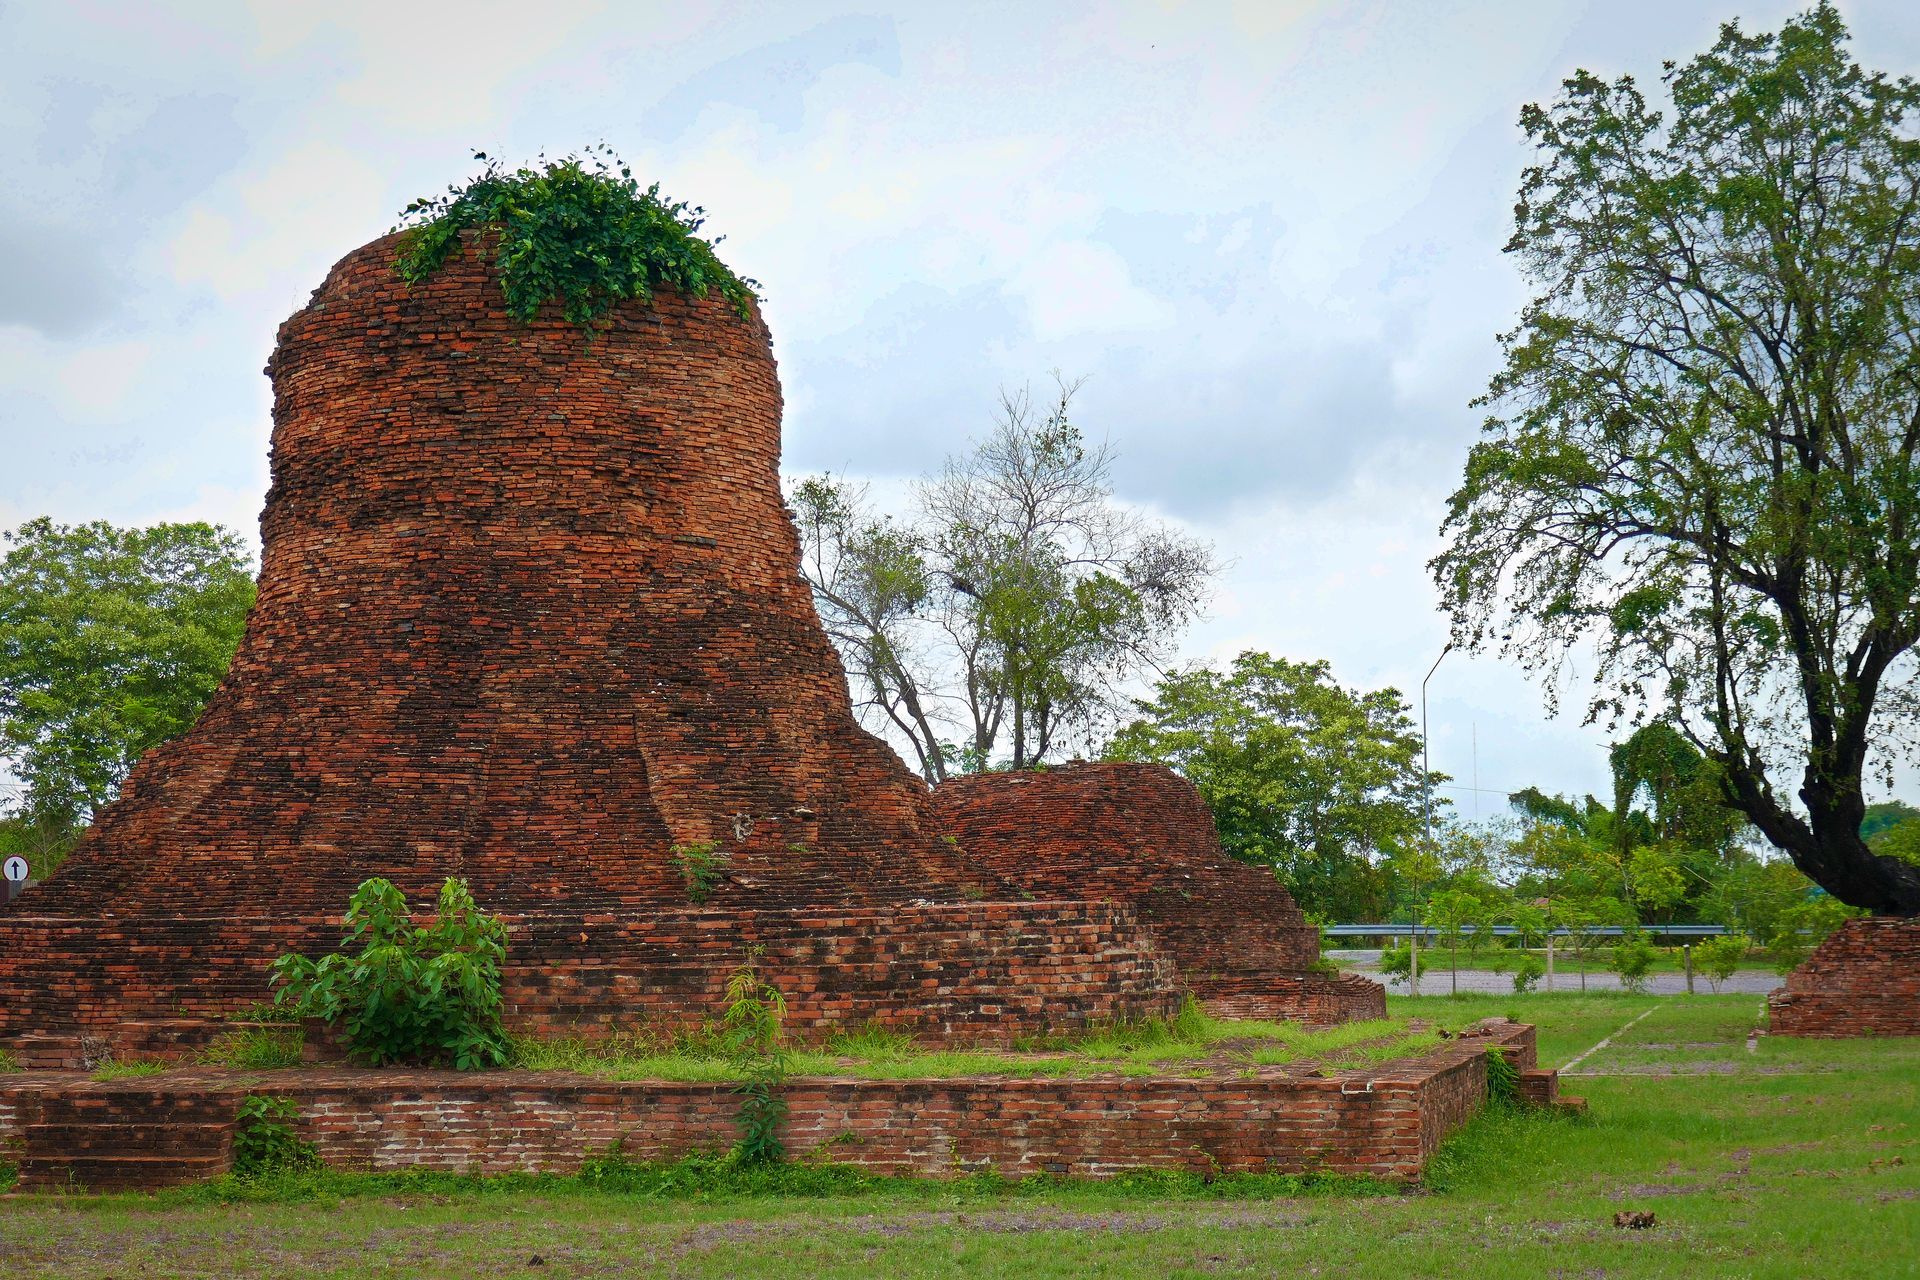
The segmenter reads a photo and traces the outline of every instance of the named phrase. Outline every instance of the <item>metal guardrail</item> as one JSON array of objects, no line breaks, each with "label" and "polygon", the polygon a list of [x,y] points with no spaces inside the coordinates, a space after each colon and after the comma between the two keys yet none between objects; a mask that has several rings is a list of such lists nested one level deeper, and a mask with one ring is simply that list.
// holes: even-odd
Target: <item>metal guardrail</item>
[{"label": "metal guardrail", "polygon": [[[1556,937],[1621,937],[1634,932],[1680,938],[1695,938],[1717,936],[1731,932],[1726,926],[1695,924],[1640,925],[1635,931],[1618,925],[1576,929],[1560,926],[1547,931]],[[1423,941],[1445,937],[1448,933],[1434,926],[1383,923],[1379,924],[1356,923],[1321,926],[1323,935],[1332,938],[1385,937],[1417,936]],[[1492,936],[1509,937],[1522,932],[1512,925],[1492,925],[1488,931]],[[1466,925],[1459,930],[1463,936],[1481,932],[1478,926]]]}]

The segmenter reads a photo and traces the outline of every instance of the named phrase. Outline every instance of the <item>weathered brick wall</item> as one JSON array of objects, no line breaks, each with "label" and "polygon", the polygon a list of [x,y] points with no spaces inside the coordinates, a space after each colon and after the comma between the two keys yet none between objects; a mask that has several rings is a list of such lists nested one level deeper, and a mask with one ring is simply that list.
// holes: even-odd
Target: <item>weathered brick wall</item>
[{"label": "weathered brick wall", "polygon": [[[472,244],[432,281],[408,288],[393,275],[390,237],[350,253],[281,330],[269,368],[276,399],[259,597],[228,676],[191,732],[147,755],[59,873],[0,911],[0,1034],[226,1012],[266,995],[266,963],[283,951],[331,946],[332,918],[361,879],[385,875],[424,905],[444,876],[465,876],[486,908],[528,922],[514,952],[510,999],[530,1026],[704,1017],[746,941],[762,938],[804,1026],[867,1019],[975,1039],[1167,1008],[1180,982],[1226,1012],[1327,1021],[1379,1012],[1377,988],[1305,975],[1314,937],[1273,877],[1223,858],[1198,793],[1164,769],[1113,765],[954,782],[939,800],[853,718],[843,671],[815,613],[778,483],[780,393],[766,328],[716,296],[621,304],[592,340],[551,313],[529,328],[508,318],[484,246]],[[711,841],[728,859],[708,916],[692,912],[676,849]],[[1144,925],[1021,905],[1012,899],[1110,901],[1133,907]],[[802,938],[779,912],[799,908],[823,937]],[[958,916],[914,914],[924,902],[953,904]]]},{"label": "weathered brick wall", "polygon": [[[562,1034],[693,1025],[720,1012],[726,978],[757,947],[759,969],[789,1001],[789,1026],[800,1034],[871,1022],[933,1038],[1004,1044],[1011,1036],[1172,1011],[1177,1001],[1171,964],[1144,933],[1131,909],[1118,904],[1001,902],[743,912],[686,908],[639,917],[606,914],[510,917],[509,958],[503,974],[509,1027],[523,1033]],[[271,997],[267,966],[289,946],[319,955],[338,944],[339,922],[133,917],[100,921],[24,919],[11,922],[9,938],[23,953],[0,971],[0,1038],[59,1027],[111,1029],[134,1007],[182,1017],[214,1017]],[[49,1008],[69,1020],[50,1024]]]},{"label": "weathered brick wall", "polygon": [[528,328],[507,316],[487,255],[469,250],[428,283],[409,287],[394,275],[391,236],[349,254],[282,329],[269,368],[275,391],[271,487],[263,514],[261,591],[230,673],[193,731],[149,755],[61,872],[27,899],[35,914],[332,913],[366,875],[382,874],[423,895],[447,875],[467,876],[480,900],[502,910],[684,905],[687,895],[670,847],[715,841],[733,855],[717,904],[763,906],[1000,896],[992,879],[960,863],[923,823],[926,787],[853,719],[843,671],[815,613],[779,487],[780,393],[766,328],[716,295],[622,304],[592,341],[554,315]]},{"label": "weathered brick wall", "polygon": [[1821,944],[1768,999],[1770,1027],[1774,1034],[1809,1037],[1920,1036],[1920,918],[1874,917],[1852,920]]},{"label": "weathered brick wall", "polygon": [[[1204,1078],[1089,1078],[905,1080],[794,1079],[782,1088],[789,1110],[780,1134],[789,1151],[888,1173],[946,1176],[988,1169],[1013,1178],[1038,1172],[1097,1177],[1131,1169],[1245,1172],[1329,1172],[1414,1180],[1439,1142],[1485,1103],[1485,1056],[1526,1029],[1511,1023],[1454,1041],[1424,1058],[1324,1076],[1292,1075],[1282,1068]],[[269,1080],[133,1081],[99,1084],[67,1077],[0,1077],[0,1143],[20,1134],[21,1103],[51,1100],[67,1110],[94,1104],[134,1124],[144,1106],[156,1123],[187,1109],[212,1114],[217,1099],[265,1091],[297,1101],[302,1131],[330,1165],[379,1170],[426,1168],[483,1173],[543,1169],[566,1173],[617,1149],[634,1160],[663,1160],[733,1145],[740,1100],[727,1084],[598,1081],[554,1073],[387,1072],[322,1070],[276,1073]]]},{"label": "weathered brick wall", "polygon": [[1356,975],[1328,976],[1307,972],[1319,956],[1318,934],[1271,872],[1232,860],[1221,849],[1211,814],[1194,784],[1162,765],[1106,762],[1081,763],[1034,773],[972,775],[943,783],[933,794],[940,823],[962,853],[1023,892],[1042,897],[1082,896],[1131,903],[1179,965],[1181,981],[1217,1016],[1290,1018],[1319,1023],[1385,1015],[1384,987]]}]

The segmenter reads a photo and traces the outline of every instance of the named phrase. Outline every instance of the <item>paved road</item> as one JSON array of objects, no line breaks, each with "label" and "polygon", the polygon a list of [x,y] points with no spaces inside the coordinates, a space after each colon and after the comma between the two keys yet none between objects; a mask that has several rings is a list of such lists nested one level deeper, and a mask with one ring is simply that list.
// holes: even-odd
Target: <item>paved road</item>
[{"label": "paved road", "polygon": [[[1457,978],[1459,992],[1510,994],[1513,990],[1511,974],[1482,969],[1460,969]],[[1770,970],[1748,969],[1737,972],[1721,986],[1721,993],[1764,995],[1782,985],[1783,979]],[[1454,990],[1453,977],[1444,965],[1444,953],[1434,957],[1423,948],[1420,995],[1446,994]],[[1376,968],[1381,952],[1377,950],[1329,950],[1325,954],[1346,968],[1383,981]],[[1658,995],[1685,994],[1686,984],[1684,974],[1660,972],[1649,975],[1647,992]],[[1587,973],[1584,988],[1589,991],[1614,991],[1622,989],[1619,979],[1610,973]],[[1582,986],[1578,973],[1560,972],[1555,975],[1554,991],[1578,991]],[[1711,993],[1712,987],[1703,976],[1695,975],[1696,993]],[[1393,980],[1388,990],[1396,994],[1406,994],[1405,984]],[[1544,977],[1536,990],[1547,990]],[[1442,962],[1428,968],[1430,959]]]}]

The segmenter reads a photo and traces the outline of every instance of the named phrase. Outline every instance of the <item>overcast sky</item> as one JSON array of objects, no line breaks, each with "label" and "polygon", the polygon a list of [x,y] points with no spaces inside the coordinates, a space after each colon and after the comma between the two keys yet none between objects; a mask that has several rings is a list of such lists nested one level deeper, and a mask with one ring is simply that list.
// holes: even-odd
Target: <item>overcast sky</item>
[{"label": "overcast sky", "polygon": [[[1423,566],[1479,417],[1471,408],[1524,294],[1501,250],[1525,150],[1514,120],[1577,67],[1657,85],[1661,61],[1703,51],[1727,18],[1767,31],[1802,6],[1769,2],[1441,3],[739,5],[543,3],[109,4],[0,1],[0,527],[43,513],[67,520],[211,519],[253,536],[267,480],[270,387],[261,373],[277,327],[346,251],[387,230],[405,202],[470,174],[475,148],[514,161],[605,140],[669,194],[706,206],[729,264],[762,282],[787,398],[786,469],[872,476],[882,492],[934,466],[987,424],[998,386],[1084,375],[1079,424],[1116,444],[1120,495],[1208,537],[1232,564],[1184,656],[1222,660],[1249,646],[1296,659],[1329,658],[1343,683],[1417,691],[1446,637]],[[1606,793],[1603,735],[1542,712],[1539,692],[1496,659],[1453,655],[1430,685],[1434,766],[1456,775],[1459,812],[1492,814],[1513,787]],[[1862,63],[1920,73],[1920,11],[1908,0],[1843,3]]]}]

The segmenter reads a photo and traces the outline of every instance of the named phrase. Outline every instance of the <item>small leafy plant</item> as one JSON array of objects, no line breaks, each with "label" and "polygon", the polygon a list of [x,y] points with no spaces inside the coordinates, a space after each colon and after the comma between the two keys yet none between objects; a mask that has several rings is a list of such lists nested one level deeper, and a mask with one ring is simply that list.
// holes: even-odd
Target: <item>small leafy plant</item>
[{"label": "small leafy plant", "polygon": [[283,955],[273,965],[277,1002],[301,1015],[343,1025],[354,1055],[373,1064],[450,1062],[461,1071],[502,1065],[508,1047],[499,1021],[502,1003],[500,968],[506,953],[507,929],[500,919],[480,912],[465,881],[449,877],[442,886],[432,924],[415,927],[402,892],[386,879],[363,881],[350,900],[341,951],[316,962],[298,954]]},{"label": "small leafy plant", "polygon": [[1515,1104],[1519,1098],[1519,1070],[1504,1052],[1490,1047],[1485,1056],[1487,1088],[1487,1094],[1490,1101],[1503,1104]]},{"label": "small leafy plant", "polygon": [[248,1096],[240,1104],[234,1141],[233,1173],[241,1178],[255,1178],[273,1173],[317,1169],[321,1162],[312,1143],[300,1139],[292,1123],[298,1119],[298,1107],[292,1099],[282,1097]]},{"label": "small leafy plant", "polygon": [[734,1092],[743,1099],[736,1121],[742,1133],[734,1154],[742,1163],[769,1163],[779,1161],[785,1150],[776,1130],[789,1109],[779,1090],[786,1072],[788,1055],[783,1040],[782,1024],[787,1007],[780,990],[761,979],[751,960],[731,974],[726,990],[727,1008],[722,1019],[723,1038],[730,1055],[746,1072]]},{"label": "small leafy plant", "polygon": [[422,283],[442,268],[468,230],[493,229],[499,233],[495,261],[511,316],[530,324],[548,300],[558,300],[568,321],[591,333],[621,298],[648,302],[661,286],[699,297],[716,288],[744,319],[749,313],[757,282],[739,277],[716,256],[714,242],[700,236],[705,210],[661,197],[657,183],[642,190],[626,165],[604,145],[509,172],[482,151],[473,156],[486,165],[479,176],[443,195],[416,199],[401,212],[401,226],[406,228],[394,267],[407,283]]},{"label": "small leafy plant", "polygon": [[0,1074],[18,1072],[21,1068],[15,1056],[9,1051],[0,1048]]},{"label": "small leafy plant", "polygon": [[1404,943],[1394,942],[1382,950],[1378,964],[1378,971],[1394,980],[1405,982],[1409,981],[1413,957],[1412,947]]},{"label": "small leafy plant", "polygon": [[1654,946],[1638,934],[1622,939],[1612,950],[1608,967],[1619,977],[1624,989],[1641,995],[1646,991],[1649,975],[1658,954]]},{"label": "small leafy plant", "polygon": [[1544,960],[1531,952],[1520,952],[1515,960],[1512,978],[1514,992],[1524,994],[1532,991],[1541,978],[1545,976],[1546,968]]},{"label": "small leafy plant", "polygon": [[1745,935],[1729,933],[1705,939],[1693,949],[1696,962],[1714,992],[1718,993],[1723,983],[1729,979],[1745,959],[1752,944]]},{"label": "small leafy plant", "polygon": [[713,840],[673,846],[672,854],[683,875],[689,900],[696,905],[706,904],[724,875],[729,861],[728,855]]}]

